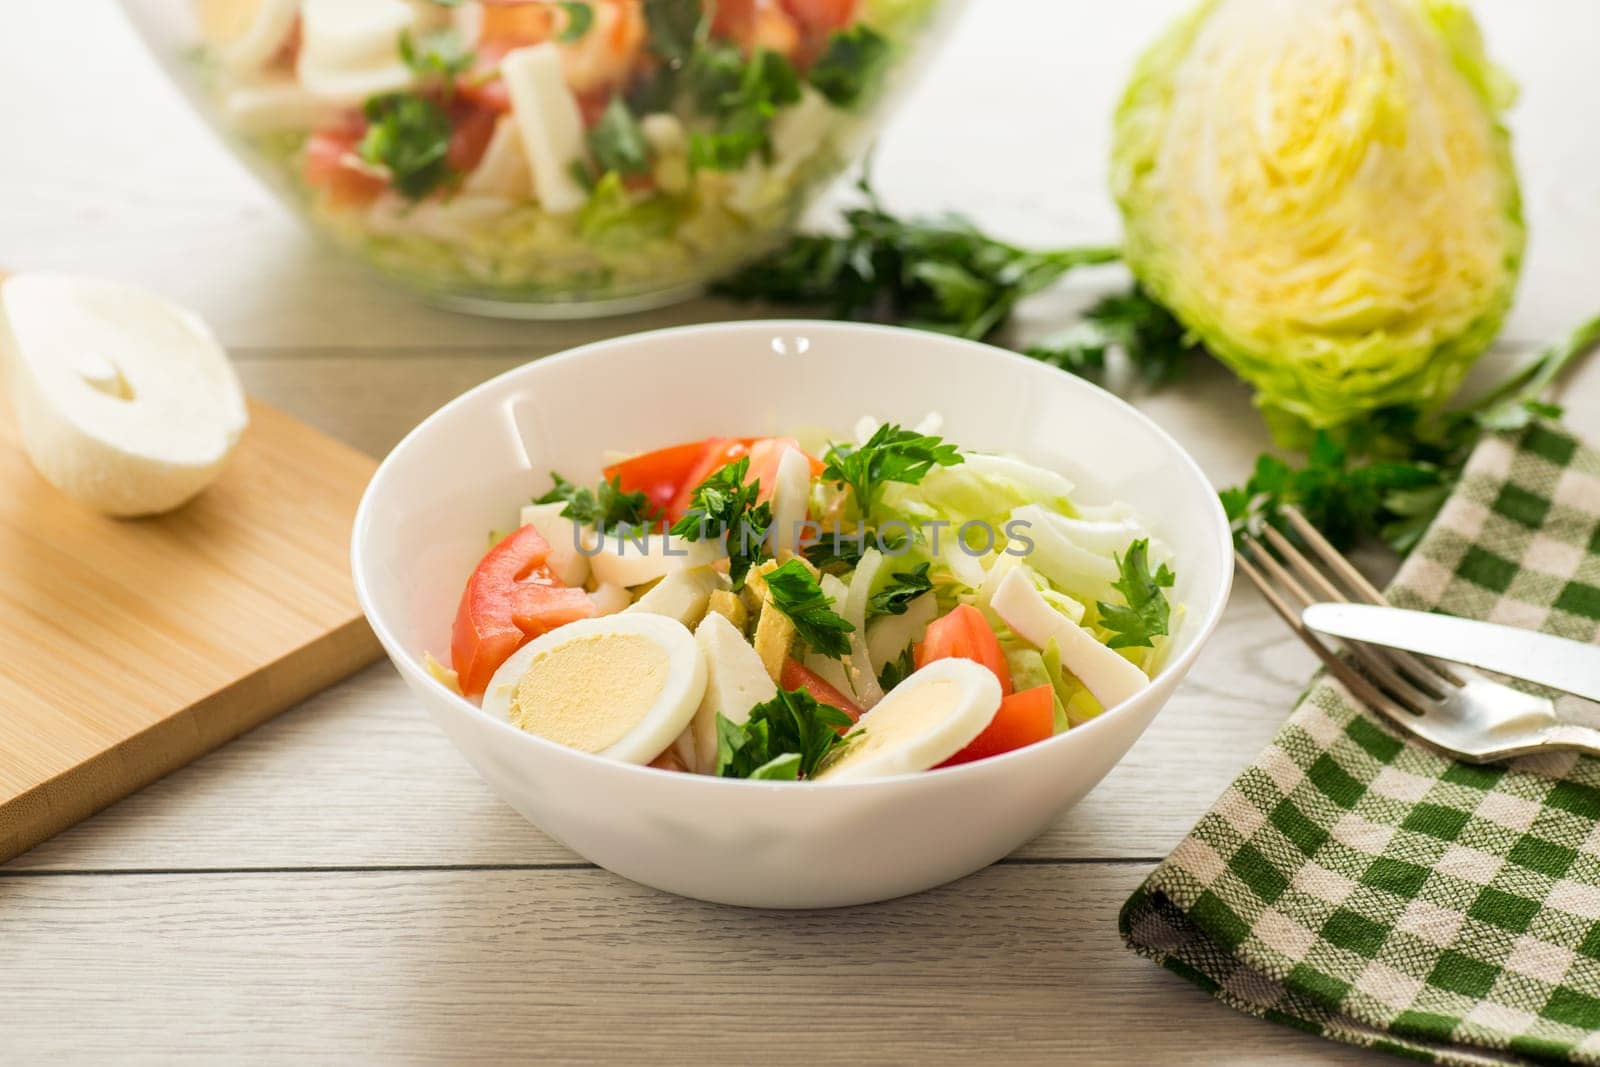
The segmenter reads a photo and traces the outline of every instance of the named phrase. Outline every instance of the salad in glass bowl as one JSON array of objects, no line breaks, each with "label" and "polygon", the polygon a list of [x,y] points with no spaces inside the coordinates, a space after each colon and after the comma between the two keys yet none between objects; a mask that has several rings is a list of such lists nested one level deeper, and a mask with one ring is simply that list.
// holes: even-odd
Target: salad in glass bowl
[{"label": "salad in glass bowl", "polygon": [[897,78],[942,10],[959,6],[953,0],[122,0],[136,24],[234,146],[327,236],[382,273],[438,301],[468,310],[529,317],[573,316],[662,304],[689,295],[775,246],[820,188],[859,154]]},{"label": "salad in glass bowl", "polygon": [[914,429],[863,419],[853,438],[714,437],[613,459],[592,488],[551,473],[552,487],[520,510],[518,529],[497,535],[467,580],[453,620],[449,665],[424,658],[435,678],[522,731],[606,758],[681,772],[762,780],[860,781],[926,771],[1012,752],[1082,724],[1147,688],[1165,652],[1173,615],[1171,553],[1126,507],[1076,504],[1073,483],[1058,473],[1009,456],[967,451],[939,437],[937,416]]}]

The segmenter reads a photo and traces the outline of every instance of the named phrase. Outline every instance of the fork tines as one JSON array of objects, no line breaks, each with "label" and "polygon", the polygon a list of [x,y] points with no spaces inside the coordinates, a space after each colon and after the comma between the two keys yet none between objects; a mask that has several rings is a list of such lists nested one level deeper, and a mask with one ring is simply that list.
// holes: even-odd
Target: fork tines
[{"label": "fork tines", "polygon": [[1243,533],[1234,554],[1241,571],[1258,587],[1270,605],[1353,696],[1387,715],[1421,715],[1427,707],[1444,699],[1451,688],[1464,684],[1449,668],[1405,652],[1352,641],[1342,642],[1351,654],[1349,661],[1340,657],[1302,623],[1299,609],[1318,602],[1386,604],[1380,592],[1293,507],[1284,507],[1282,516],[1316,562],[1271,524],[1264,524],[1259,534]]}]

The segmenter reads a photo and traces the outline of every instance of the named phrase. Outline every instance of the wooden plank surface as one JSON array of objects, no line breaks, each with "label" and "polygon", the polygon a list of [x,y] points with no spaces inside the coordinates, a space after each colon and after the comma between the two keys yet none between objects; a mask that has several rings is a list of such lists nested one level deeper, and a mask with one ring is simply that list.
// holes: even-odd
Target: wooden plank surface
[{"label": "wooden plank surface", "polygon": [[0,418],[0,643],[5,647],[0,682],[0,858],[9,858],[376,659],[380,651],[357,606],[347,564],[349,534],[357,502],[374,466],[371,459],[265,404],[252,403],[250,426],[218,480],[191,503],[166,515],[136,520],[113,520],[78,505],[40,478],[25,456],[9,412]]},{"label": "wooden plank surface", "polygon": [[[782,916],[706,906],[653,893],[587,867],[497,801],[413,706],[390,667],[375,666],[0,869],[0,1060],[77,1062],[308,1058],[315,1061],[575,1058],[880,1060],[1010,1058],[1114,1063],[1390,1063],[1238,1016],[1119,947],[1113,921],[1123,898],[1268,739],[1309,674],[1309,659],[1243,589],[1191,680],[1104,785],[1011,861],[929,895],[843,912]],[[215,145],[146,63],[107,0],[0,6],[0,133],[21,146],[0,169],[0,225],[7,266],[85,270],[139,281],[198,309],[230,344],[249,390],[374,456],[441,402],[497,372],[573,344],[643,328],[756,313],[714,301],[598,323],[530,324],[471,319],[421,307],[324,252]],[[882,138],[876,183],[895,207],[964,210],[998,231],[1034,243],[1105,242],[1118,230],[1104,187],[1107,117],[1132,57],[1188,0],[1127,0],[1110,8],[1049,0],[981,0]],[[1600,20],[1593,0],[1477,0],[1491,46],[1525,90],[1512,120],[1533,235],[1522,289],[1498,358],[1515,358],[1597,309],[1593,250],[1600,246],[1600,133],[1583,120]],[[1243,389],[1223,372],[1203,369],[1179,387],[1138,401],[1195,452],[1213,479],[1233,482],[1267,442]],[[1122,275],[1107,267],[1023,307],[1018,338],[1050,330]],[[1566,394],[1574,426],[1600,437],[1600,367],[1588,367]],[[117,81],[62,76],[58,40]]]},{"label": "wooden plank surface", "polygon": [[1201,1049],[1230,1064],[1352,1064],[1372,1058],[1266,1022],[1249,1022],[1122,948],[1110,917],[1149,867],[1142,863],[1008,863],[934,892],[866,908],[806,913],[758,912],[678,900],[594,869],[477,869],[196,875],[0,877],[7,935],[0,939],[0,1028],[8,1055],[27,1062],[69,1049],[76,1057],[176,1061],[278,1062],[302,1056],[316,1062],[904,1062],[1192,1063]]}]

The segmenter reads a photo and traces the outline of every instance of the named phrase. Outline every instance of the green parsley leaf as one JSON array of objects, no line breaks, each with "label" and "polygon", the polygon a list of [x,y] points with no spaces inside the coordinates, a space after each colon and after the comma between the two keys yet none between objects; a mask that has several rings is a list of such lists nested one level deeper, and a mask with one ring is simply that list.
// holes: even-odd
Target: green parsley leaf
[{"label": "green parsley leaf", "polygon": [[964,461],[957,447],[935,436],[920,434],[891,423],[880,426],[867,442],[858,446],[837,444],[830,446],[824,458],[823,479],[848,487],[852,491],[858,512],[864,519],[870,513],[885,482],[919,483],[934,466],[954,466]]},{"label": "green parsley leaf", "polygon": [[475,55],[465,44],[457,31],[451,26],[424,32],[415,38],[409,29],[401,31],[399,38],[399,53],[404,63],[413,71],[423,77],[436,75],[443,78],[447,87],[453,83],[455,77],[471,67]]},{"label": "green parsley leaf", "polygon": [[850,107],[859,101],[870,84],[876,80],[886,65],[890,52],[888,40],[863,22],[831,34],[823,52],[807,74],[811,84],[835,106]]},{"label": "green parsley leaf", "polygon": [[866,539],[840,533],[837,538],[831,533],[823,533],[818,540],[802,548],[801,555],[820,571],[835,565],[847,571],[858,566],[872,535],[865,535]]},{"label": "green parsley leaf", "polygon": [[892,572],[890,581],[881,589],[870,596],[867,608],[867,619],[884,615],[904,615],[910,602],[933,588],[933,584],[929,576],[930,564],[925,562],[917,565],[911,572]]},{"label": "green parsley leaf", "polygon": [[670,534],[695,542],[709,536],[725,538],[730,563],[729,576],[735,589],[741,588],[751,568],[770,556],[767,541],[771,520],[770,504],[756,502],[760,492],[759,480],[746,483],[750,457],[745,456],[719,469],[699,484],[693,492],[689,511],[671,527]]},{"label": "green parsley leaf", "polygon": [[891,690],[915,672],[914,650],[909,644],[897,658],[884,664],[878,675],[879,684],[885,693]]},{"label": "green parsley leaf", "polygon": [[620,95],[614,97],[594,126],[588,131],[588,145],[602,172],[614,172],[627,175],[648,174],[651,169],[651,150],[636,119],[625,100]]},{"label": "green parsley leaf", "polygon": [[366,162],[386,169],[396,190],[413,200],[423,197],[450,177],[447,155],[452,130],[448,115],[437,103],[425,97],[410,93],[391,93],[370,98],[362,109],[370,125],[357,147],[357,153]]},{"label": "green parsley leaf", "polygon": [[708,51],[706,59],[690,64],[691,90],[698,109],[716,120],[714,129],[691,132],[689,152],[691,166],[722,170],[738,169],[756,152],[764,152],[769,148],[768,129],[778,110],[800,100],[800,79],[794,67],[782,54],[766,49],[759,49],[741,66],[736,83],[731,80],[737,55],[726,50]]},{"label": "green parsley leaf", "polygon": [[851,727],[852,720],[844,712],[815,700],[805,689],[786,690],[780,688],[774,698],[751,709],[747,722],[739,725],[719,714],[717,720],[718,746],[717,775],[725,777],[793,780],[813,776],[825,757],[843,741],[839,729]]},{"label": "green parsley leaf", "polygon": [[746,60],[740,50],[734,45],[719,41],[709,41],[694,53],[684,70],[683,80],[695,109],[702,114],[717,116],[725,113],[724,101],[736,100],[739,87],[745,73]]},{"label": "green parsley leaf", "polygon": [[674,66],[680,66],[689,60],[710,29],[705,6],[700,0],[644,0],[643,8],[647,29],[648,47],[658,56]]},{"label": "green parsley leaf", "polygon": [[566,22],[557,36],[557,40],[562,43],[571,43],[581,40],[593,26],[594,14],[591,3],[584,0],[563,0],[556,5],[566,13]]},{"label": "green parsley leaf", "polygon": [[1112,586],[1123,595],[1126,605],[1113,605],[1103,601],[1097,604],[1101,625],[1114,632],[1106,646],[1112,648],[1153,646],[1153,638],[1168,634],[1170,606],[1162,589],[1174,585],[1174,574],[1164,562],[1152,576],[1148,563],[1149,540],[1141,539],[1129,544],[1126,555],[1114,557],[1121,577]]},{"label": "green parsley leaf", "polygon": [[560,514],[579,524],[592,526],[600,533],[619,532],[625,535],[637,533],[648,527],[655,519],[655,510],[642,490],[628,493],[622,491],[619,477],[601,481],[595,490],[575,485],[556,472],[551,472],[553,488],[533,501],[537,504],[566,503]]},{"label": "green parsley leaf", "polygon": [[850,653],[849,635],[856,627],[834,611],[831,600],[823,591],[818,580],[801,561],[792,559],[766,574],[765,579],[772,604],[793,622],[797,635],[808,647],[822,655],[837,659]]},{"label": "green parsley leaf", "polygon": [[1107,296],[1088,309],[1081,320],[1029,347],[1025,354],[1091,380],[1104,381],[1108,368],[1108,355],[1113,349],[1122,351],[1137,378],[1146,388],[1159,388],[1177,379],[1185,367],[1204,350],[1169,311],[1136,286],[1130,293]]},{"label": "green parsley leaf", "polygon": [[889,213],[878,200],[866,175],[857,184],[866,205],[845,211],[843,233],[797,235],[784,247],[717,285],[717,292],[738,299],[828,308],[834,318],[894,322],[975,339],[986,338],[1005,324],[1019,301],[1047,287],[1076,267],[1114,261],[1121,255],[1115,247],[1097,247],[1031,250],[994,239],[958,215],[902,218]]}]

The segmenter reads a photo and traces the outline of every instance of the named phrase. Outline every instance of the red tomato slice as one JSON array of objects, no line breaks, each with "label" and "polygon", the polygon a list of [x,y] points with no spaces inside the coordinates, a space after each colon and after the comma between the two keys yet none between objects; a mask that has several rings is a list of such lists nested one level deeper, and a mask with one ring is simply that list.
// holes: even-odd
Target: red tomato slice
[{"label": "red tomato slice", "polygon": [[846,26],[854,20],[860,0],[779,0],[779,5],[808,32],[819,34],[825,34]]},{"label": "red tomato slice", "polygon": [[451,656],[463,692],[469,696],[482,695],[497,668],[529,638],[565,622],[594,614],[594,608],[582,590],[564,588],[545,565],[550,546],[531,524],[510,534],[485,554],[466,583],[453,626]]},{"label": "red tomato slice", "polygon": [[369,203],[383,191],[387,184],[384,179],[361,168],[355,161],[356,150],[365,133],[365,122],[347,122],[313,133],[306,143],[302,174],[307,185],[319,190],[335,206],[357,206]]},{"label": "red tomato slice", "polygon": [[624,492],[643,491],[653,505],[668,512],[690,478],[699,467],[700,461],[706,451],[708,442],[702,440],[685,443],[641,454],[607,467],[602,472],[607,481],[617,477]]},{"label": "red tomato slice", "polygon": [[[621,487],[626,492],[642,491],[652,503],[661,508],[668,522],[681,517],[690,509],[694,491],[702,482],[726,465],[748,456],[751,462],[746,481],[759,479],[761,484],[760,500],[768,500],[775,483],[778,464],[784,449],[800,447],[794,438],[742,438],[714,437],[700,441],[683,443],[635,456],[605,468],[603,474],[606,479],[619,478]],[[821,460],[807,455],[814,477],[820,474],[823,467]]]},{"label": "red tomato slice", "polygon": [[460,174],[472,172],[481,160],[493,135],[499,115],[493,108],[460,99],[449,108],[453,129],[447,153],[447,161],[452,170]]},{"label": "red tomato slice", "polygon": [[990,669],[999,680],[1003,697],[1013,692],[1009,668],[994,632],[980,611],[970,604],[963,604],[928,625],[923,641],[916,646],[914,657],[915,666],[919,669],[932,661],[945,658],[964,658],[978,663]]},{"label": "red tomato slice", "polygon": [[483,3],[479,37],[480,43],[492,43],[511,48],[542,43],[555,33],[555,13],[552,4],[515,2],[511,3]]},{"label": "red tomato slice", "polygon": [[756,438],[736,438],[714,437],[702,442],[702,450],[695,463],[689,470],[667,513],[668,519],[676,519],[687,513],[690,508],[694,489],[715,471],[747,455]]},{"label": "red tomato slice", "polygon": [[534,637],[576,620],[592,617],[597,613],[593,603],[583,589],[566,587],[558,584],[547,568],[541,567],[536,570],[534,580],[518,582],[512,589],[512,621],[530,638]]},{"label": "red tomato slice", "polygon": [[854,723],[863,713],[858,706],[824,679],[790,657],[785,660],[780,676],[780,685],[786,690],[803,689],[819,703],[833,706],[848,715]]},{"label": "red tomato slice", "polygon": [[989,725],[968,745],[939,766],[946,767],[981,759],[1018,749],[1046,739],[1054,733],[1054,690],[1047,684],[1011,694],[1004,698]]},{"label": "red tomato slice", "polygon": [[794,437],[773,437],[754,440],[749,445],[750,464],[745,482],[760,481],[759,501],[770,501],[775,489],[778,469],[783,453],[791,449],[802,452],[810,464],[812,478],[819,477],[824,467],[822,461],[804,452]]},{"label": "red tomato slice", "polygon": [[711,30],[714,35],[741,43],[748,41],[753,34],[756,18],[756,0],[717,0]]}]

